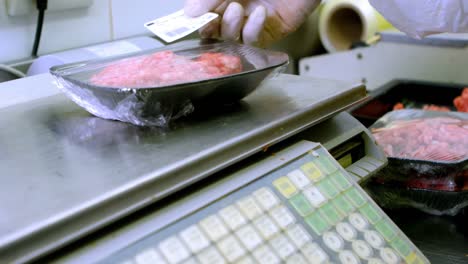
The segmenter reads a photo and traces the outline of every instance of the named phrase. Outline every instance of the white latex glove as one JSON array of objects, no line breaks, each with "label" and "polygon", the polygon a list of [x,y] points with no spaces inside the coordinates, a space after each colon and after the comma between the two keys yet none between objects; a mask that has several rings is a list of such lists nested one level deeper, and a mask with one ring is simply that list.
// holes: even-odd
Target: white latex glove
[{"label": "white latex glove", "polygon": [[453,33],[468,32],[468,0],[369,0],[372,6],[378,10],[388,21],[398,29],[412,37],[417,38],[421,38],[431,34],[449,32]]},{"label": "white latex glove", "polygon": [[244,43],[252,45],[265,46],[278,40],[293,32],[301,25],[320,2],[320,0],[239,0],[235,1],[229,0],[186,0],[184,9],[186,14],[190,16],[199,16],[210,11],[220,14],[221,19],[216,20],[200,30],[202,37],[218,38],[232,40],[242,40]]}]

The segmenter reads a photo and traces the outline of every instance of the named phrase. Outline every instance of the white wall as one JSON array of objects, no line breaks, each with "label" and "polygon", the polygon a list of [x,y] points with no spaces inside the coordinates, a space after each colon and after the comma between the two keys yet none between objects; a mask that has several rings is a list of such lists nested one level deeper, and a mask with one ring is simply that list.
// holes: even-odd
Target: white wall
[{"label": "white wall", "polygon": [[[114,39],[119,39],[140,34],[148,34],[148,31],[143,26],[144,23],[154,19],[176,11],[183,8],[184,0],[112,0],[112,11],[114,34]],[[99,1],[101,0],[94,0]]]},{"label": "white wall", "polygon": [[[148,33],[143,26],[145,22],[182,8],[184,0],[94,0],[93,5],[86,9],[80,9],[57,12],[46,12],[39,54],[44,54],[83,46]],[[0,63],[28,58],[31,52],[34,38],[37,13],[16,17],[10,17],[7,13],[5,0],[0,0]]]}]

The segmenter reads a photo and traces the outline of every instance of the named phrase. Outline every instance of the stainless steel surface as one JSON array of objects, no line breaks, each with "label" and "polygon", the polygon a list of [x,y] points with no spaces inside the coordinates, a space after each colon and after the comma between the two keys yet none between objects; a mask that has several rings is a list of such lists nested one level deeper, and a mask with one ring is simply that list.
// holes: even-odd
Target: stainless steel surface
[{"label": "stainless steel surface", "polygon": [[71,241],[211,174],[272,144],[301,131],[359,101],[365,97],[365,90],[363,86],[340,82],[284,75],[265,83],[260,89],[240,103],[229,108],[200,110],[189,119],[180,121],[168,130],[141,128],[117,122],[108,121],[93,117],[61,95],[44,98],[0,110],[0,164],[2,180],[0,195],[0,213],[6,217],[0,218],[0,259],[8,261],[32,259],[46,252],[62,246]]},{"label": "stainless steel surface", "polygon": [[11,81],[4,83],[0,83],[0,109],[11,106],[37,99],[58,94],[60,93],[57,87],[52,84],[52,77],[48,74],[41,74],[43,75],[32,76],[34,77],[22,78],[17,80]]}]

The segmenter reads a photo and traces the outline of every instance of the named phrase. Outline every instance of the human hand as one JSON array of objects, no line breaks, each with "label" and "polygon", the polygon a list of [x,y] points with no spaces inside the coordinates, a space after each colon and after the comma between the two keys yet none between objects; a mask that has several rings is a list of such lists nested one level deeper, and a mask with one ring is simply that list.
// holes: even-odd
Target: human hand
[{"label": "human hand", "polygon": [[265,46],[283,38],[290,33],[294,32],[307,18],[320,2],[320,0],[240,0],[236,1],[226,0],[186,0],[184,9],[186,14],[190,16],[199,16],[211,11],[220,14],[220,19],[214,21],[200,30],[201,36],[205,38],[219,38],[229,40],[240,40],[249,45]]}]

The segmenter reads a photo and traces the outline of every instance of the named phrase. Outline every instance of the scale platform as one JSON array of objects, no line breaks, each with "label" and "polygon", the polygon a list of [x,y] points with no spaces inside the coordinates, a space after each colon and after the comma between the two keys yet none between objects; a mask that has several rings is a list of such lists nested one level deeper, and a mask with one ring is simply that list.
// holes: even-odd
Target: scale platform
[{"label": "scale platform", "polygon": [[[238,104],[214,111],[210,109],[201,109],[191,117],[176,123],[169,129],[154,129],[137,127],[118,122],[107,121],[92,116],[61,95],[47,97],[4,108],[0,112],[0,162],[2,181],[0,196],[0,210],[6,217],[0,218],[0,259],[7,261],[27,261],[48,253],[173,193],[249,156],[333,116],[365,98],[366,94],[364,86],[329,80],[323,80],[287,75],[281,75],[266,82],[256,91]],[[36,87],[50,87],[52,82],[35,82]],[[23,85],[21,80],[8,85]]]}]

